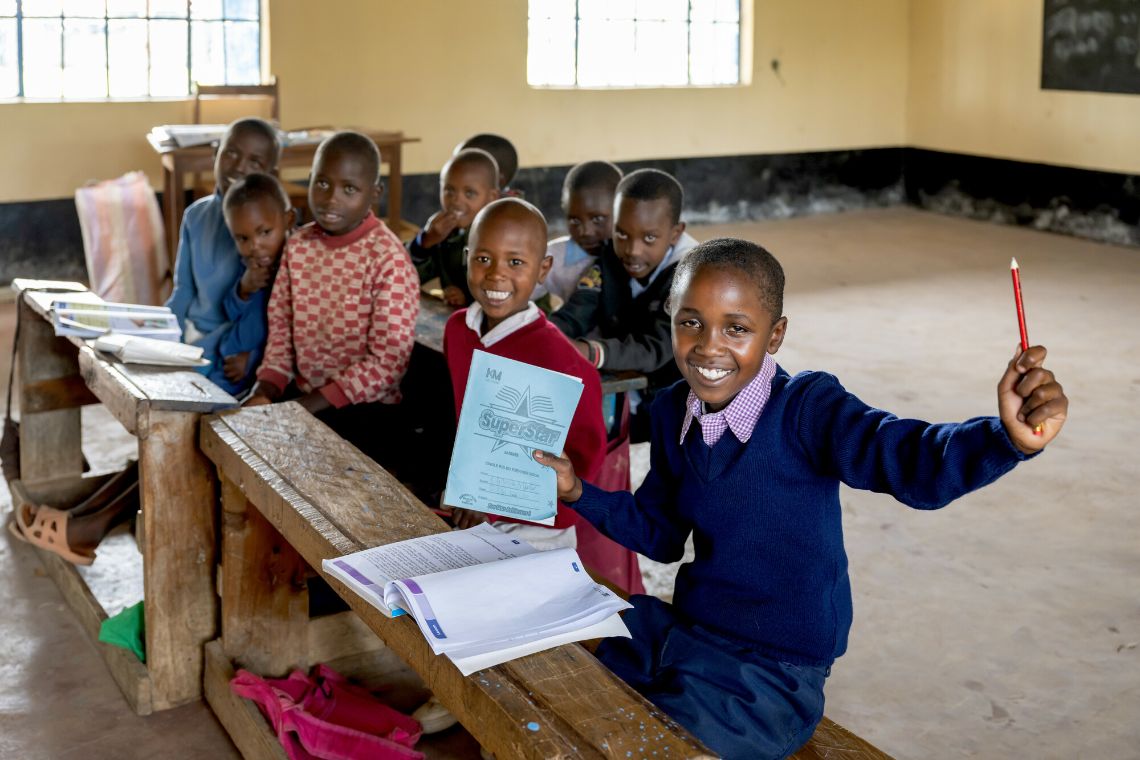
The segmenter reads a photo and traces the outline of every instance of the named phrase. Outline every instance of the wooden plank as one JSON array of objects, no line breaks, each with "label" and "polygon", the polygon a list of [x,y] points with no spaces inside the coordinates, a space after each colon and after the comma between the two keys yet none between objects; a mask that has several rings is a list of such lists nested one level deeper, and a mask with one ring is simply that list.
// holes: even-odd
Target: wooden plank
[{"label": "wooden plank", "polygon": [[78,351],[78,360],[81,373],[86,385],[123,427],[132,434],[136,434],[140,414],[147,403],[147,397],[136,385],[114,369],[110,363],[102,359],[94,350],[87,346],[83,346]]},{"label": "wooden plank", "polygon": [[[81,474],[83,470],[80,430],[80,409],[76,407],[37,412],[21,411],[20,446],[20,478],[30,482]],[[75,350],[66,340],[55,337],[52,327],[33,311],[27,302],[21,298],[19,309],[20,331],[17,352],[20,409],[35,405],[35,398],[28,398],[26,391],[42,382],[64,379],[79,374]]]},{"label": "wooden plank", "polygon": [[790,757],[796,760],[893,760],[890,756],[828,718],[824,716],[809,742]]},{"label": "wooden plank", "polygon": [[[578,645],[565,646],[488,669],[464,679],[447,658],[434,656],[415,623],[408,617],[389,619],[333,578],[328,582],[383,641],[429,684],[440,699],[488,750],[498,757],[544,758],[577,756],[626,758],[626,752],[657,751],[676,757],[709,757],[709,753],[690,735],[625,685]],[[446,526],[380,468],[293,403],[240,410],[203,421],[202,446],[227,479],[231,479],[314,568],[323,560],[365,547],[444,530]]]},{"label": "wooden plank", "polygon": [[177,412],[148,410],[139,418],[140,496],[144,515],[143,535],[146,641],[155,710],[162,710],[200,698],[203,667],[202,646],[215,637],[217,600],[214,588],[217,495],[214,469],[197,448],[198,415]]},{"label": "wooden plank", "polygon": [[130,365],[121,363],[85,345],[78,351],[85,381],[123,424],[130,404],[145,400],[151,408],[158,410],[209,413],[238,406],[237,400],[200,374],[189,369],[141,365]]},{"label": "wooden plank", "polygon": [[222,646],[226,658],[262,676],[283,677],[295,668],[307,669],[308,631],[308,596],[305,584],[306,565],[289,544],[248,501],[233,481],[222,476],[223,525],[222,546],[223,557]]},{"label": "wooden plank", "polygon": [[98,403],[99,399],[91,392],[80,375],[76,374],[66,377],[46,380],[30,383],[21,390],[21,413],[26,414],[51,411]]},{"label": "wooden plank", "polygon": [[602,391],[606,394],[645,389],[649,383],[647,377],[634,371],[622,371],[613,373],[602,373]]},{"label": "wooden plank", "polygon": [[308,623],[306,645],[307,661],[311,663],[330,662],[334,660],[364,653],[377,651],[385,648],[383,643],[376,635],[356,614],[349,610],[339,613],[310,619]]},{"label": "wooden plank", "polygon": [[[80,627],[95,646],[132,710],[139,715],[149,715],[152,711],[151,685],[147,669],[133,653],[123,648],[109,645],[98,641],[101,624],[108,616],[75,566],[51,552],[33,547],[45,571],[58,588],[64,600],[75,616]],[[11,483],[13,506],[16,510],[26,503],[39,504],[46,494],[33,488],[29,489],[17,479]]]},{"label": "wooden plank", "polygon": [[220,641],[211,641],[205,647],[204,695],[212,710],[245,760],[287,760],[287,756],[269,725],[252,702],[235,695],[229,686],[235,672],[231,663],[225,655]]}]

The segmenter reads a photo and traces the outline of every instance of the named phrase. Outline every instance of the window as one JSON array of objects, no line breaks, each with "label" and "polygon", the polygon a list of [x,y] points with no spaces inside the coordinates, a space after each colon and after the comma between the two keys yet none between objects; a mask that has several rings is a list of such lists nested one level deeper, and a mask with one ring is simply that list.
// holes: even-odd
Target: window
[{"label": "window", "polygon": [[706,85],[734,85],[740,83],[740,0],[529,0],[528,83],[535,86],[598,88]]},{"label": "window", "polygon": [[187,96],[194,81],[215,84],[253,84],[261,82],[260,0],[0,0],[0,98],[88,99],[112,97]]}]

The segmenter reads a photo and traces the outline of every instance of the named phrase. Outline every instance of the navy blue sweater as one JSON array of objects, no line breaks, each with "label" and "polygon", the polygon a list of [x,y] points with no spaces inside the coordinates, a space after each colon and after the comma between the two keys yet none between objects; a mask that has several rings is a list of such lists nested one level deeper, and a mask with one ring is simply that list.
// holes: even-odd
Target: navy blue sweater
[{"label": "navy blue sweater", "polygon": [[651,469],[637,493],[608,493],[586,483],[574,509],[614,540],[661,563],[681,560],[688,535],[693,533],[696,558],[679,569],[672,601],[679,616],[776,659],[801,664],[828,665],[845,651],[852,618],[852,604],[842,532],[839,484],[890,494],[913,508],[935,509],[998,478],[1025,457],[1011,444],[998,417],[983,417],[956,424],[935,424],[900,418],[862,403],[829,374],[809,371],[792,377],[780,367],[773,381],[772,393],[747,445],[727,431],[712,449],[703,443],[698,423],[691,426],[683,446],[678,442],[689,387],[682,381],[661,394],[652,407]]}]

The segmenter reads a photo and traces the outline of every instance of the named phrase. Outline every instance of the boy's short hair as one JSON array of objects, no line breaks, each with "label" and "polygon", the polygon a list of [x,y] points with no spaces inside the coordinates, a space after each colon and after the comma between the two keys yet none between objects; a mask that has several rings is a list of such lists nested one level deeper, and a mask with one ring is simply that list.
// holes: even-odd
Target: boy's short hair
[{"label": "boy's short hair", "polygon": [[733,238],[718,238],[701,243],[690,250],[676,268],[670,294],[670,302],[676,303],[682,292],[699,270],[705,267],[735,269],[749,278],[757,287],[762,302],[775,318],[782,316],[785,279],[782,267],[776,258],[764,248],[752,242]]},{"label": "boy's short hair", "polygon": [[672,175],[658,169],[640,169],[625,176],[617,185],[616,193],[624,197],[640,201],[651,201],[664,198],[668,201],[671,211],[672,223],[677,224],[680,220],[683,198],[683,191],[681,185]]},{"label": "boy's short hair", "polygon": [[571,168],[565,177],[562,190],[562,200],[564,205],[572,194],[586,190],[603,189],[613,194],[623,175],[619,167],[607,161],[587,161],[576,165]]},{"label": "boy's short hair", "polygon": [[545,245],[548,229],[545,217],[536,206],[520,198],[508,197],[495,200],[483,207],[475,217],[472,223],[472,232],[481,227],[495,217],[506,214],[517,216],[521,214],[530,217],[534,223],[542,227],[538,237],[542,244],[542,253],[545,254]]},{"label": "boy's short hair", "polygon": [[314,166],[318,157],[331,150],[335,150],[342,153],[359,157],[365,161],[368,176],[374,177],[375,184],[380,184],[380,176],[381,156],[378,148],[372,139],[362,133],[350,130],[345,130],[337,132],[324,140],[318,147],[314,160]]},{"label": "boy's short hair", "polygon": [[290,200],[286,191],[279,181],[271,175],[260,173],[252,173],[232,183],[226,193],[223,200],[223,211],[228,213],[237,208],[267,198],[273,199],[279,206],[282,212],[287,212],[291,206]]},{"label": "boy's short hair", "polygon": [[503,180],[503,187],[507,187],[514,178],[518,169],[518,154],[512,143],[506,138],[500,135],[489,133],[480,133],[469,138],[456,147],[456,154],[465,149],[476,148],[488,152],[495,160],[498,168],[496,172],[501,173]]},{"label": "boy's short hair", "polygon": [[275,166],[280,157],[281,149],[281,141],[279,132],[273,125],[263,119],[255,117],[246,117],[235,121],[229,124],[222,139],[223,144],[233,133],[244,132],[250,132],[259,134],[266,138],[272,145]]},{"label": "boy's short hair", "polygon": [[441,173],[441,179],[449,168],[459,165],[478,166],[487,172],[489,180],[488,185],[495,189],[499,189],[499,167],[493,155],[485,150],[477,148],[466,148],[454,154],[445,165]]}]

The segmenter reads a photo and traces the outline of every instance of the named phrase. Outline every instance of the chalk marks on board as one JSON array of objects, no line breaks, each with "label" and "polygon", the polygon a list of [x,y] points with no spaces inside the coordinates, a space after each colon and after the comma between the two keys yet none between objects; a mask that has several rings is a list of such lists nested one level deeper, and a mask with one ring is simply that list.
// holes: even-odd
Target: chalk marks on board
[{"label": "chalk marks on board", "polygon": [[1044,13],[1041,82],[1042,89],[1073,90],[1140,94],[1140,0],[1044,0]]}]

